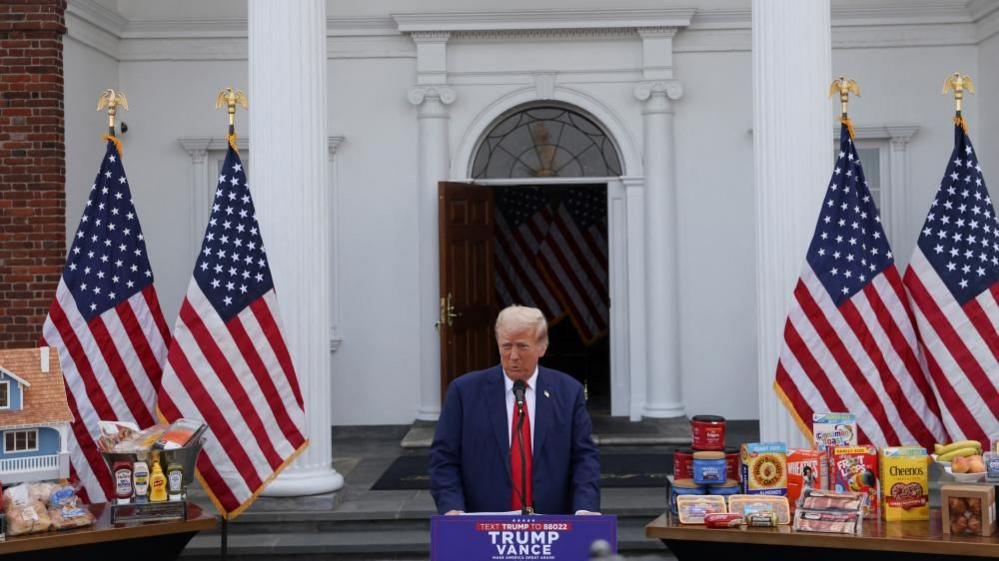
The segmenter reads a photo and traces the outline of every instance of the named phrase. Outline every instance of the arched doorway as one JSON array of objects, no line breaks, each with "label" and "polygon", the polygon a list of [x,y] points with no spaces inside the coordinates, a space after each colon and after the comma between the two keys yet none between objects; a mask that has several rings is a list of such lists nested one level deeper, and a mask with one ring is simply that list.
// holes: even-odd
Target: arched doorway
[{"label": "arched doorway", "polygon": [[[443,305],[461,316],[442,331],[442,390],[459,373],[496,362],[491,323],[483,325],[481,317],[493,318],[499,309],[513,303],[539,307],[549,320],[551,345],[541,364],[567,372],[585,384],[592,411],[611,413],[612,405],[611,295],[612,291],[609,191],[621,189],[622,159],[614,140],[596,119],[578,107],[566,103],[532,102],[514,107],[495,118],[480,136],[469,163],[470,184],[445,183],[441,189],[441,292]],[[486,264],[491,264],[477,279],[461,268],[469,263]],[[469,298],[479,297],[478,307]],[[468,235],[478,226],[478,235]],[[469,221],[482,220],[477,226]]]}]

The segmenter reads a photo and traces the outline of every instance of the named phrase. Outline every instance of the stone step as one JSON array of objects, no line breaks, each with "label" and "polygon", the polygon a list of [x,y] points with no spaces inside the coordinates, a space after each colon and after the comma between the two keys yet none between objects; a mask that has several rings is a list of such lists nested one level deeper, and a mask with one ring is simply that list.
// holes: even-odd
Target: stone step
[{"label": "stone step", "polygon": [[[377,527],[368,529],[339,527],[318,531],[289,532],[279,531],[284,524],[280,523],[271,532],[229,533],[228,559],[232,561],[253,560],[291,560],[326,559],[336,561],[375,559],[426,560],[429,548],[429,521],[425,520],[423,527]],[[644,538],[644,525],[654,517],[627,517],[619,519],[618,532],[619,552],[651,559],[671,559],[661,542]],[[193,539],[181,556],[186,560],[195,561],[219,558],[220,536],[216,533],[202,533]]]}]

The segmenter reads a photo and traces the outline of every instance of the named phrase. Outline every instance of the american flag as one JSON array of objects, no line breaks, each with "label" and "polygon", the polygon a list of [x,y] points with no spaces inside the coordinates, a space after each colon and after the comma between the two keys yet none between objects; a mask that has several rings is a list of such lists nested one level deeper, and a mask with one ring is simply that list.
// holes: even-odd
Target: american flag
[{"label": "american flag", "polygon": [[607,263],[606,194],[601,190],[589,188],[574,188],[567,192],[554,213],[553,223],[540,247],[539,256],[547,277],[557,283],[563,303],[584,343],[589,344],[606,333],[609,319],[609,300]]},{"label": "american flag", "polygon": [[999,226],[976,153],[963,127],[959,125],[955,129],[954,149],[939,188],[932,203],[905,276],[904,281],[919,329],[922,349],[930,379],[942,407],[944,425],[951,440],[976,439],[988,446],[988,438],[999,436],[999,391],[999,303]]},{"label": "american flag", "polygon": [[237,153],[230,146],[219,179],[210,218],[189,287],[176,321],[159,396],[159,409],[169,421],[183,417],[204,419],[210,432],[196,467],[202,482],[219,511],[230,518],[238,516],[279,472],[306,447],[304,405],[292,360],[282,335],[274,287],[243,166]]},{"label": "american flag", "polygon": [[497,206],[496,221],[497,229],[495,252],[497,261],[496,274],[496,287],[501,305],[518,304],[535,307],[541,310],[550,323],[564,316],[564,311],[554,288],[539,267],[538,253],[551,227],[552,215],[547,198],[541,188],[523,187],[499,187],[496,192]]},{"label": "american flag", "polygon": [[881,446],[917,443],[926,447],[943,440],[944,433],[935,396],[920,366],[916,334],[900,277],[848,128],[843,124],[838,157],[800,277],[791,300],[774,386],[805,432],[810,433],[812,412],[848,412],[856,414],[860,442]]},{"label": "american flag", "polygon": [[72,476],[80,481],[85,501],[101,502],[114,495],[111,475],[97,448],[98,420],[117,420],[134,422],[142,428],[154,424],[155,403],[170,334],[158,302],[144,240],[119,152],[114,141],[109,140],[104,158],[81,217],[52,306],[43,327],[43,343],[58,349],[70,407],[75,418],[68,440]]}]

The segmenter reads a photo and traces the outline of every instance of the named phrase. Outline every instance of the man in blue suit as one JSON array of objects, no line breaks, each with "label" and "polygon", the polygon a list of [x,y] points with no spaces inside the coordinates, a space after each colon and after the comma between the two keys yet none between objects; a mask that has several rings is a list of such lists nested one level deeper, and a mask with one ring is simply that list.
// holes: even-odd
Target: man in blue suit
[{"label": "man in blue suit", "polygon": [[[452,382],[447,392],[431,449],[429,467],[432,494],[440,514],[459,514],[463,512],[503,512],[525,508],[542,514],[573,514],[598,513],[600,508],[599,485],[599,453],[591,437],[592,425],[586,408],[582,385],[567,374],[537,365],[547,349],[547,324],[540,310],[512,305],[498,315],[495,330],[502,364],[466,374]],[[516,406],[513,388],[518,379],[526,383],[523,409]],[[520,471],[526,467],[526,485],[521,485]]]}]

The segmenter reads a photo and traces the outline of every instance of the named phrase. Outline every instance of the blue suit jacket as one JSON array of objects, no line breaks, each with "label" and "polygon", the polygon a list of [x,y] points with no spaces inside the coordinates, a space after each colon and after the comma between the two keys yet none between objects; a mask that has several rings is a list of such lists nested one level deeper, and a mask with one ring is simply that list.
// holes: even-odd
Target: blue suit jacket
[{"label": "blue suit jacket", "polygon": [[[504,374],[499,365],[488,369],[465,374],[452,382],[447,392],[430,453],[429,468],[432,492],[438,511],[442,514],[452,510],[471,512],[511,511],[511,482]],[[560,371],[539,367],[536,394],[532,477],[534,508],[540,514],[571,514],[578,510],[599,511],[599,452],[591,438],[592,426],[585,404],[582,384]]]}]

